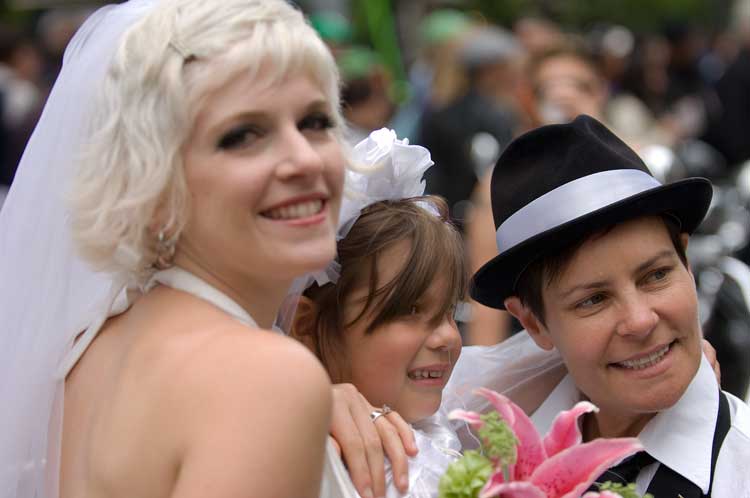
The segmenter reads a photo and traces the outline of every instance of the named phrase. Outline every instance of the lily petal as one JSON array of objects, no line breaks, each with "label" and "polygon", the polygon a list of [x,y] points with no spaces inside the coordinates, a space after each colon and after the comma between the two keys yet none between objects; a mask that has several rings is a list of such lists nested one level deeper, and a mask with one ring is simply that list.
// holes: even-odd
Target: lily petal
[{"label": "lily petal", "polygon": [[523,410],[508,398],[494,391],[484,388],[479,388],[475,392],[487,398],[510,426],[518,440],[517,450],[518,458],[516,463],[513,467],[512,479],[522,481],[528,479],[532,473],[547,457],[541,438],[533,423]]},{"label": "lily petal", "polygon": [[530,418],[525,414],[521,408],[514,404],[511,405],[514,412],[516,423],[511,427],[518,440],[518,444],[517,448],[518,458],[514,468],[513,478],[516,480],[528,480],[537,467],[547,460],[547,456],[540,436]]},{"label": "lily petal", "polygon": [[578,420],[581,415],[592,412],[597,412],[598,408],[590,402],[583,401],[576,404],[572,409],[559,413],[555,419],[549,432],[544,439],[544,445],[547,456],[551,457],[565,449],[578,444],[582,442],[582,436],[578,424]]},{"label": "lily petal", "polygon": [[512,407],[513,403],[509,398],[488,388],[481,387],[474,390],[475,393],[484,397],[489,400],[501,417],[512,427],[515,422],[515,416]]},{"label": "lily petal", "polygon": [[635,438],[617,438],[615,439],[598,439],[568,448],[548,459],[536,468],[530,480],[546,494],[547,498],[577,498],[592,484],[595,479],[607,469],[643,448],[639,441]]},{"label": "lily petal", "polygon": [[488,484],[480,493],[479,498],[489,498],[502,496],[502,498],[547,498],[543,491],[529,482],[518,481],[514,482],[500,483],[490,486],[488,480]]},{"label": "lily petal", "polygon": [[481,428],[484,423],[480,418],[480,414],[472,411],[468,411],[460,409],[454,409],[449,413],[448,418],[452,420],[461,420],[466,422],[476,429]]}]

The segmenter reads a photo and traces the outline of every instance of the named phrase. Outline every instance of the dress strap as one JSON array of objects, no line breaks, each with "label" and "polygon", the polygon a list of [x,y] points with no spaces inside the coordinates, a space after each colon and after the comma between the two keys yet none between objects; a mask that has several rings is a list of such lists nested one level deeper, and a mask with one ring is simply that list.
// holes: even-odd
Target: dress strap
[{"label": "dress strap", "polygon": [[127,283],[121,279],[115,279],[112,284],[108,295],[100,312],[97,313],[84,332],[76,337],[71,348],[63,358],[58,367],[56,374],[56,379],[65,379],[78,362],[95,338],[108,318],[113,315],[120,313],[130,306],[129,300],[126,291],[126,298],[123,305],[116,307],[122,309],[115,309],[115,303],[117,299],[127,288]]},{"label": "dress strap", "polygon": [[[97,335],[108,318],[123,312],[129,308],[135,298],[131,292],[136,289],[128,286],[124,279],[114,279],[110,291],[102,306],[82,334],[78,335],[71,348],[60,363],[56,376],[57,379],[65,379],[78,362]],[[156,272],[145,287],[146,292],[159,283],[193,295],[209,302],[247,326],[257,327],[256,323],[248,313],[238,304],[230,298],[203,280],[185,270],[178,267],[173,267]],[[124,294],[124,299],[117,298]]]},{"label": "dress strap", "polygon": [[189,272],[179,267],[173,266],[173,267],[156,272],[153,276],[147,288],[148,289],[152,288],[157,282],[172,288],[191,294],[204,300],[214,305],[222,310],[242,323],[251,327],[257,327],[256,323],[247,311],[229,297],[208,283]]}]

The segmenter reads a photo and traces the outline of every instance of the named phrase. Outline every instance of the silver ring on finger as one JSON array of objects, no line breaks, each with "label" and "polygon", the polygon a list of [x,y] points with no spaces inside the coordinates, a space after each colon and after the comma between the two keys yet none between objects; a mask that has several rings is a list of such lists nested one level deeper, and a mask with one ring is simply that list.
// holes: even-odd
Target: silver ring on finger
[{"label": "silver ring on finger", "polygon": [[384,415],[386,415],[392,412],[393,410],[386,404],[384,404],[381,409],[377,409],[373,410],[370,414],[370,418],[373,423],[380,417]]},{"label": "silver ring on finger", "polygon": [[386,414],[385,413],[384,411],[380,409],[375,409],[377,410],[373,410],[370,414],[370,418],[373,423],[380,417]]}]

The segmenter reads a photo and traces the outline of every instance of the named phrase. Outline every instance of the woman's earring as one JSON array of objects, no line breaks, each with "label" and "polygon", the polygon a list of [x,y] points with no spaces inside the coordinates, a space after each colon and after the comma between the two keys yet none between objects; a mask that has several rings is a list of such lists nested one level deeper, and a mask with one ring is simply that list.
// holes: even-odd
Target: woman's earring
[{"label": "woman's earring", "polygon": [[168,238],[165,233],[164,229],[161,229],[157,236],[157,244],[156,246],[157,256],[154,267],[160,270],[164,270],[171,267],[173,264],[173,259],[176,247],[176,240],[172,238]]}]

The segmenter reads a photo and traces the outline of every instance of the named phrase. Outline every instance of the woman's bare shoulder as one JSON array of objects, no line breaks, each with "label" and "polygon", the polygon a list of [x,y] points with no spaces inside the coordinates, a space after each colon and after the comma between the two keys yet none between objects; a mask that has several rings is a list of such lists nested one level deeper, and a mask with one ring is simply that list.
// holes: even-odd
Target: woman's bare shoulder
[{"label": "woman's bare shoulder", "polygon": [[282,386],[288,391],[306,391],[310,389],[326,389],[329,383],[327,375],[318,360],[299,342],[278,333],[244,325],[231,319],[219,321],[188,338],[176,356],[177,366],[190,364],[190,368],[179,376],[180,391],[189,386],[197,392],[201,392],[213,398],[223,393],[214,393],[217,385],[225,386],[223,390],[231,390],[238,396],[242,393],[251,397],[255,394],[262,395]]},{"label": "woman's bare shoulder", "polygon": [[[175,489],[175,496],[192,497],[209,482],[215,489],[214,496],[233,496],[240,491],[250,489],[265,496],[281,492],[285,496],[304,496],[317,486],[330,417],[332,400],[330,384],[326,373],[315,357],[293,339],[271,332],[246,327],[239,324],[223,324],[191,354],[184,358],[183,375],[177,375],[172,383],[172,395],[175,402],[170,412],[179,416],[179,458],[181,471]],[[223,476],[219,483],[209,478],[217,474]],[[288,472],[295,468],[296,475],[290,479]]]}]

